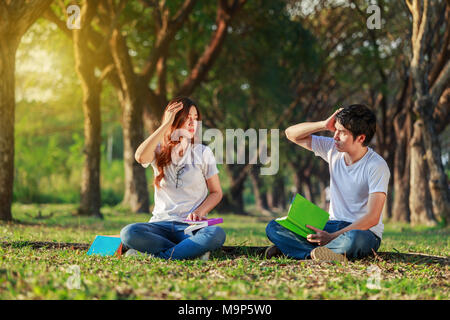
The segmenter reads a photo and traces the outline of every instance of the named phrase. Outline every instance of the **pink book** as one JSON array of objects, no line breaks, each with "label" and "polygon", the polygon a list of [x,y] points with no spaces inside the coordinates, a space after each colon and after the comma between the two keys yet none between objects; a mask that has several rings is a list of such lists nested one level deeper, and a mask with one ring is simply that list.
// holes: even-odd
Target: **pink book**
[{"label": "pink book", "polygon": [[192,234],[193,231],[209,226],[217,224],[223,223],[223,218],[214,218],[210,219],[197,221],[187,220],[182,221],[186,223],[191,225],[185,229],[184,233],[193,235]]}]

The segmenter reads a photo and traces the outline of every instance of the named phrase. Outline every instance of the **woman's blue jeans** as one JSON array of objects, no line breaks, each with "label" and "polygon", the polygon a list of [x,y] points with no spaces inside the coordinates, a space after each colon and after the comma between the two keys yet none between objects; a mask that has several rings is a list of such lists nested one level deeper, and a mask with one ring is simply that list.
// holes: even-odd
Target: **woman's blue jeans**
[{"label": "woman's blue jeans", "polygon": [[[369,230],[351,230],[342,234],[324,246],[339,254],[346,254],[347,258],[361,258],[366,256],[372,254],[372,248],[376,253],[381,243],[381,239],[377,237],[374,233]],[[286,256],[297,259],[306,259],[310,258],[310,252],[319,245],[310,242],[298,235],[282,226],[273,219],[266,227],[266,233],[270,241],[276,245]],[[341,229],[351,224],[351,223],[343,221],[328,221],[323,230],[332,233]]]},{"label": "woman's blue jeans", "polygon": [[174,221],[160,221],[162,222],[144,223],[136,223],[125,226],[120,233],[121,241],[127,248],[131,248],[141,252],[149,253],[159,258],[177,260],[190,259],[200,256],[209,251],[215,250],[219,248],[224,244],[226,236],[222,228],[215,226],[210,226],[194,231],[192,236],[184,234],[184,230],[190,225]]}]

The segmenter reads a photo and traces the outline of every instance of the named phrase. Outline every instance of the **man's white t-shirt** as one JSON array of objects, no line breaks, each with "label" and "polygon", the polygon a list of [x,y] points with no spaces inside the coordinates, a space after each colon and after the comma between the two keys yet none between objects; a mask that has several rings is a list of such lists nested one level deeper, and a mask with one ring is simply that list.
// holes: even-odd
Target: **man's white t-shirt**
[{"label": "man's white t-shirt", "polygon": [[[213,152],[209,147],[201,144],[189,144],[186,149],[182,158],[177,161],[172,160],[173,162],[164,168],[164,177],[160,182],[160,189],[155,186],[154,199],[155,204],[150,222],[167,221],[183,221],[204,201],[208,194],[208,189],[206,180],[219,172],[217,168]],[[153,168],[155,178],[159,173],[156,164],[156,159],[151,164]],[[146,163],[141,165],[146,169],[150,163]],[[159,150],[160,144],[156,149]]]},{"label": "man's white t-shirt", "polygon": [[[359,160],[351,165],[346,165],[344,158],[344,153],[337,150],[333,138],[312,135],[311,147],[316,156],[319,156],[329,163],[330,181],[330,209],[329,207],[330,220],[335,220],[346,221],[352,223],[367,214],[369,193],[382,192],[387,194],[390,172],[386,161],[372,149],[369,148],[365,155]],[[377,225],[369,229],[381,239],[384,228],[381,215]]]}]

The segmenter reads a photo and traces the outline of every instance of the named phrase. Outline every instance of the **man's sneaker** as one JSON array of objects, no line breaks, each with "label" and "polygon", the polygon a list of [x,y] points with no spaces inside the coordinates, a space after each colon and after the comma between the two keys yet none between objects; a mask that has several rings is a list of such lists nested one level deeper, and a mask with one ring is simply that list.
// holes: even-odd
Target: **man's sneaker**
[{"label": "man's sneaker", "polygon": [[141,252],[137,250],[133,249],[129,249],[125,252],[124,256],[127,257],[134,256],[138,256],[153,257],[152,255],[147,253]]},{"label": "man's sneaker", "polygon": [[279,248],[276,246],[274,245],[269,247],[265,250],[265,254],[264,255],[266,259],[271,259],[273,257],[278,257],[283,255],[283,254]]},{"label": "man's sneaker", "polygon": [[210,252],[209,251],[207,252],[198,258],[201,260],[204,261],[208,261],[210,256]]},{"label": "man's sneaker", "polygon": [[328,248],[323,246],[316,248],[312,250],[310,255],[311,255],[312,260],[321,261],[330,261],[347,262],[347,258],[342,254],[338,254],[334,252]]}]

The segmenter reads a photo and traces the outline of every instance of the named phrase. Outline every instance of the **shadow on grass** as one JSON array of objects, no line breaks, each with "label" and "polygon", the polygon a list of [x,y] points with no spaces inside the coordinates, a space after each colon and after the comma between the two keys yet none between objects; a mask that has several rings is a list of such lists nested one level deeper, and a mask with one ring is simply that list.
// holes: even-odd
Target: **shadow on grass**
[{"label": "shadow on grass", "polygon": [[[392,263],[434,264],[446,266],[450,265],[450,258],[448,257],[435,256],[418,253],[383,252],[379,252],[363,259],[362,261],[375,259]],[[263,259],[266,246],[224,246],[219,250],[215,251],[211,256],[220,260],[233,259],[244,256],[252,258],[256,258]],[[20,248],[25,247],[53,249],[62,249],[83,250],[87,251],[90,245],[86,243],[45,242],[28,241],[15,241],[11,242],[1,242],[0,246],[5,247]]]},{"label": "shadow on grass", "polygon": [[[379,252],[364,258],[364,260],[371,260],[375,259],[392,263],[400,263],[427,264],[438,264],[446,266],[450,264],[450,258],[448,257],[435,256],[418,253],[383,252]],[[240,256],[244,256],[264,258],[264,254],[266,247],[244,246],[223,246],[219,252],[215,256],[219,257],[224,256],[227,258],[235,258]]]},{"label": "shadow on grass", "polygon": [[[13,219],[9,224],[26,226],[29,227],[39,227],[43,226],[47,227],[66,228],[81,228],[84,230],[96,230],[106,232],[112,232],[111,230],[121,229],[128,224],[133,223],[130,219],[125,216],[119,220],[109,220],[101,219],[97,217],[87,217],[79,216],[72,214],[70,214],[63,217],[58,217],[58,219],[48,219],[47,221],[34,219],[35,220]],[[140,222],[147,221],[146,217],[140,221],[135,222]]]},{"label": "shadow on grass", "polygon": [[61,242],[39,241],[13,241],[9,242],[1,242],[0,245],[2,247],[8,247],[17,248],[30,247],[34,249],[42,248],[49,249],[63,249],[84,250],[88,250],[90,244],[82,243],[71,243]]},{"label": "shadow on grass", "polygon": [[448,257],[436,256],[419,253],[412,253],[390,252],[377,252],[377,258],[386,261],[393,263],[400,262],[404,263],[423,264],[439,264],[445,266],[450,265],[450,258]]}]

